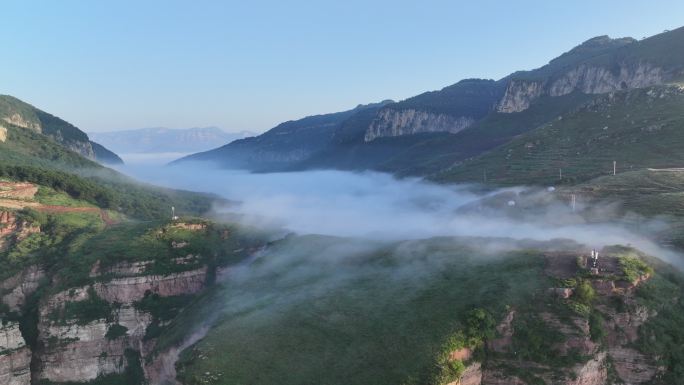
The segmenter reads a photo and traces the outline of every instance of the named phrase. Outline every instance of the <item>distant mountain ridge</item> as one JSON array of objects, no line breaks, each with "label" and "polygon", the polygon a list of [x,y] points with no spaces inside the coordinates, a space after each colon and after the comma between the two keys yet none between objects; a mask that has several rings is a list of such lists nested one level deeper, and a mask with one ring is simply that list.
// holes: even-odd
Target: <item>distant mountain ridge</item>
[{"label": "distant mountain ridge", "polygon": [[341,124],[356,114],[362,114],[368,111],[374,112],[384,106],[393,103],[390,99],[383,102],[365,105],[359,105],[353,109],[341,112],[306,117],[300,120],[284,122],[263,134],[258,136],[235,141],[216,149],[182,158],[178,162],[189,160],[197,161],[210,160],[216,160],[216,156],[223,159],[222,164],[232,167],[261,170],[284,169],[310,158],[314,154],[333,140]]},{"label": "distant mountain ridge", "polygon": [[224,167],[242,168],[261,171],[327,168],[360,170],[371,169],[391,172],[403,175],[435,175],[500,146],[579,107],[600,95],[668,84],[684,78],[684,27],[641,40],[600,36],[590,39],[559,56],[540,68],[515,72],[499,80],[466,79],[437,91],[427,92],[399,102],[385,102],[338,113],[322,115],[284,123],[257,137],[231,143],[217,149],[189,156],[178,161],[212,161]]},{"label": "distant mountain ridge", "polygon": [[169,152],[188,153],[208,150],[236,140],[255,135],[249,131],[227,132],[217,127],[200,127],[184,129],[174,129],[162,127],[147,128],[104,132],[91,132],[89,136],[120,153],[162,153]]}]

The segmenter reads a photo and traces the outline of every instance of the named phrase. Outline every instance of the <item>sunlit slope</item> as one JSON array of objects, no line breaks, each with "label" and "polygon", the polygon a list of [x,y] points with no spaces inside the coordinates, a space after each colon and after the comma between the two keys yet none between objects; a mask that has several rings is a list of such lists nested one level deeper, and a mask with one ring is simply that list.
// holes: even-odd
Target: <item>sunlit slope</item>
[{"label": "sunlit slope", "polygon": [[612,175],[602,176],[566,189],[568,191],[572,191],[583,198],[611,200],[621,202],[624,209],[636,212],[646,216],[665,215],[684,216],[684,169],[646,169],[635,171],[630,171]]},{"label": "sunlit slope", "polygon": [[166,189],[137,182],[111,169],[107,168],[68,149],[38,132],[6,124],[7,133],[6,140],[0,143],[0,177],[7,177],[17,181],[25,181],[47,186],[66,193],[76,198],[85,200],[102,208],[120,211],[133,218],[148,219],[169,217],[170,207],[175,205],[180,213],[197,214],[205,212],[210,209],[213,197],[202,194]]},{"label": "sunlit slope", "polygon": [[66,148],[81,155],[96,161],[109,164],[119,164],[123,161],[115,154],[99,144],[91,142],[87,134],[78,128],[64,120],[41,110],[29,104],[9,95],[0,95],[0,127],[5,128],[9,126],[37,133]]},{"label": "sunlit slope", "polygon": [[684,163],[684,90],[679,84],[612,93],[600,97],[530,132],[521,135],[509,143],[474,159],[460,163],[435,177],[444,182],[486,182],[500,185],[577,183],[602,175],[613,174],[613,161],[617,161],[617,172],[649,168],[681,167]]}]

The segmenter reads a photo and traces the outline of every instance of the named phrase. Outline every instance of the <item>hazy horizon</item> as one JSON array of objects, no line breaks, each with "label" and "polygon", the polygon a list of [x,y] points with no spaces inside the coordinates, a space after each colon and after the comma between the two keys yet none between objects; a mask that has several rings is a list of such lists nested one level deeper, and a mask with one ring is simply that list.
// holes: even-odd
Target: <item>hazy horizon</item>
[{"label": "hazy horizon", "polygon": [[263,132],[282,122],[307,116],[350,109],[357,105],[388,99],[400,100],[472,77],[498,79],[514,71],[537,68],[584,41],[599,35],[643,37],[680,27],[684,3],[673,1],[654,3],[631,1],[540,3],[529,1],[514,4],[498,1],[467,3],[439,1],[399,4],[390,1],[329,3],[299,1],[295,4],[265,1],[259,3],[209,2],[199,6],[179,1],[96,3],[77,1],[51,2],[10,2],[3,8],[6,30],[13,31],[2,42],[7,60],[0,75],[1,93],[12,95],[71,122],[88,133],[139,127],[167,127],[172,128],[217,126],[229,131]]}]

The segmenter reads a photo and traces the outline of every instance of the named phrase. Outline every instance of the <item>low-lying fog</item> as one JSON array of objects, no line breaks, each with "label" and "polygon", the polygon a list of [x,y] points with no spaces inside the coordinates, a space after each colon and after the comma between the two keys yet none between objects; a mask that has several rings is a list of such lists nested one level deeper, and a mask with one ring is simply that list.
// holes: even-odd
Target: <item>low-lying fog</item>
[{"label": "low-lying fog", "polygon": [[[594,219],[612,217],[610,205],[584,206],[579,202],[574,213],[566,196],[544,189],[513,188],[486,192],[478,191],[477,186],[459,185],[438,185],[413,178],[397,179],[388,174],[374,172],[316,171],[262,174],[256,174],[235,170],[221,170],[202,164],[167,167],[148,165],[124,165],[120,170],[141,180],[163,186],[214,193],[236,203],[229,205],[217,205],[215,209],[217,215],[230,212],[240,215],[241,220],[253,225],[277,227],[301,234],[318,234],[390,240],[416,239],[437,236],[469,236],[502,237],[543,241],[560,238],[571,239],[590,247],[599,247],[616,244],[630,244],[645,251],[679,264],[673,254],[660,248],[644,235],[659,228],[663,224],[642,219],[638,234],[618,223]],[[594,218],[591,223],[586,218]]]},{"label": "low-lying fog", "polygon": [[127,165],[132,166],[158,166],[160,167],[172,161],[183,157],[191,153],[173,152],[164,152],[162,153],[120,153],[118,154]]},{"label": "low-lying fog", "polygon": [[[616,220],[611,205],[585,206],[580,199],[574,213],[565,195],[546,189],[515,188],[485,192],[477,186],[457,185],[438,185],[416,179],[397,179],[387,174],[372,172],[319,171],[261,174],[211,168],[206,164],[173,167],[125,166],[121,170],[142,180],[164,186],[214,193],[236,203],[217,205],[214,210],[217,217],[237,214],[241,221],[263,227],[275,227],[298,233],[357,237],[353,239],[316,237],[291,237],[228,270],[228,276],[219,277],[222,289],[205,307],[211,310],[191,334],[185,346],[202,338],[211,330],[209,338],[223,341],[236,339],[246,341],[253,350],[246,353],[242,346],[233,353],[249,354],[255,365],[245,371],[261,370],[274,360],[283,360],[281,353],[270,348],[291,332],[310,333],[291,325],[315,325],[313,330],[346,330],[354,342],[334,354],[349,361],[361,351],[379,342],[365,334],[374,319],[361,314],[381,314],[392,319],[389,325],[407,321],[404,313],[388,313],[388,308],[401,309],[436,282],[442,282],[445,269],[454,272],[454,264],[472,258],[495,258],[506,254],[499,251],[530,248],[559,249],[576,246],[574,241],[589,247],[629,243],[649,253],[683,267],[677,255],[659,247],[644,235],[658,227],[658,223],[641,219],[638,234]],[[339,342],[322,338],[316,342],[309,341],[306,348],[322,357]],[[392,263],[374,263],[374,252],[391,250]],[[441,239],[390,243],[382,241],[403,241],[435,236],[471,236],[479,238]],[[457,296],[468,296],[487,291],[477,284],[473,292],[454,284],[451,289],[460,291]],[[177,377],[172,361],[165,371],[169,381]],[[399,323],[396,330],[401,333],[406,324]],[[344,319],[352,314],[355,324]],[[239,366],[231,369],[241,372],[246,370]],[[221,327],[212,329],[216,321]]]}]

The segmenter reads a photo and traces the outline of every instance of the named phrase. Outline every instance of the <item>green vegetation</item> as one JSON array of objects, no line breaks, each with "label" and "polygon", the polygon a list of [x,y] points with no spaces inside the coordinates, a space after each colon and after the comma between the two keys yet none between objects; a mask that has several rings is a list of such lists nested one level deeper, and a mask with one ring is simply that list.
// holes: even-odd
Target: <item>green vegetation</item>
[{"label": "green vegetation", "polygon": [[620,173],[615,176],[603,176],[572,187],[572,189],[582,196],[591,199],[609,199],[623,202],[625,208],[646,216],[669,215],[680,217],[684,217],[684,172],[676,170],[639,170]]},{"label": "green vegetation", "polygon": [[135,308],[141,311],[144,311],[150,314],[156,319],[160,321],[168,321],[174,318],[182,308],[186,306],[193,299],[193,295],[186,295],[166,297],[162,297],[155,293],[147,293],[143,299],[135,303]]},{"label": "green vegetation", "polygon": [[666,368],[665,374],[654,383],[658,384],[675,384],[684,376],[684,330],[682,326],[684,322],[684,300],[682,294],[684,290],[684,281],[679,273],[674,271],[672,267],[665,266],[652,278],[640,287],[637,293],[640,302],[656,313],[645,322],[639,329],[639,339],[635,345],[642,352],[658,358],[658,364]]},{"label": "green vegetation", "polygon": [[635,282],[643,276],[648,275],[652,275],[654,271],[648,264],[639,258],[635,257],[624,256],[619,259],[620,266],[624,276],[625,280],[631,282]]},{"label": "green vegetation", "polygon": [[[8,164],[0,164],[0,176],[19,181],[26,181],[51,188],[56,191],[65,193],[74,199],[82,200],[102,208],[112,209],[123,212],[131,217],[141,219],[152,219],[165,218],[169,216],[169,209],[173,204],[180,212],[191,213],[202,213],[209,210],[213,197],[203,194],[172,190],[136,184],[132,181],[112,171],[103,172],[108,178],[95,176],[83,177],[67,172],[44,167],[30,166],[20,166]],[[46,198],[44,194],[50,193],[42,193],[38,199]]]},{"label": "green vegetation", "polygon": [[[71,207],[96,207],[96,206],[83,199],[77,199],[65,192],[59,192],[49,187],[39,186],[38,191],[35,196],[35,200],[45,205],[49,205]],[[84,193],[79,193],[73,195],[81,195]]]},{"label": "green vegetation", "polygon": [[466,367],[462,360],[449,360],[447,355],[440,357],[437,361],[437,372],[430,380],[430,384],[448,384],[459,380],[465,371]]},{"label": "green vegetation", "polygon": [[[459,163],[502,145],[520,135],[541,126],[566,111],[575,108],[592,97],[580,93],[572,93],[564,96],[540,98],[526,111],[513,114],[495,113],[487,116],[470,127],[455,134],[439,133],[429,133],[377,139],[367,143],[363,142],[363,133],[374,118],[373,114],[364,115],[360,113],[344,122],[334,137],[342,136],[348,139],[333,144],[303,163],[303,167],[316,168],[324,167],[350,169],[365,169],[369,168],[404,175],[420,175],[447,182],[455,181],[437,173]],[[482,169],[476,169],[477,177],[476,181],[482,181]]]},{"label": "green vegetation", "polygon": [[117,305],[108,302],[98,296],[94,289],[88,288],[88,298],[80,301],[72,301],[66,302],[63,309],[56,309],[49,317],[52,321],[63,325],[70,321],[74,321],[79,325],[84,325],[96,320],[111,320],[112,312]]},{"label": "green vegetation", "polygon": [[560,356],[554,348],[555,344],[562,343],[564,340],[563,334],[551,327],[542,319],[538,313],[526,311],[520,313],[516,317],[513,324],[514,332],[512,349],[520,359],[532,361],[553,366],[566,366],[570,363],[574,363],[576,361],[571,356],[569,361],[567,356]]},{"label": "green vegetation", "polygon": [[578,301],[586,305],[591,305],[595,298],[596,298],[596,294],[594,289],[590,282],[586,280],[580,280],[575,288],[575,296]]},{"label": "green vegetation", "polygon": [[506,82],[480,79],[466,79],[437,91],[427,92],[387,106],[387,108],[395,110],[414,109],[436,113],[447,114],[458,117],[467,116],[475,119],[479,119],[490,113],[492,105],[496,104],[503,95],[505,90]]},{"label": "green vegetation", "polygon": [[604,328],[604,318],[598,311],[594,311],[590,314],[589,318],[590,336],[592,341],[597,342],[602,342],[606,335],[606,331]]},{"label": "green vegetation", "polygon": [[[613,161],[617,161],[618,172],[649,168],[680,167],[684,162],[684,157],[679,149],[684,145],[683,125],[684,121],[684,93],[677,87],[662,86],[621,92],[597,97],[582,107],[570,112],[561,111],[562,117],[546,123],[487,153],[458,165],[439,175],[438,179],[444,181],[482,181],[486,169],[488,182],[501,185],[539,184],[543,185],[570,184],[586,181],[612,172]],[[559,181],[559,169],[563,169],[563,179]]]},{"label": "green vegetation", "polygon": [[144,311],[152,315],[153,319],[151,324],[147,328],[145,336],[145,340],[153,338],[157,338],[161,336],[164,330],[161,324],[173,320],[185,307],[191,303],[195,296],[191,295],[186,295],[166,297],[161,297],[155,293],[149,293],[142,299],[134,304],[135,308],[141,311]]},{"label": "green vegetation", "polygon": [[[543,292],[547,283],[542,273],[543,263],[540,255],[533,252],[516,252],[501,256],[485,255],[475,247],[476,241],[443,238],[389,245],[377,244],[362,247],[358,253],[338,261],[336,255],[351,240],[312,236],[293,238],[280,242],[250,267],[250,278],[227,281],[207,305],[219,321],[205,338],[192,349],[184,350],[179,367],[181,380],[187,384],[273,383],[290,384],[315,383],[338,384],[429,384],[445,368],[451,376],[459,374],[461,365],[455,362],[447,365],[442,358],[449,348],[460,346],[476,346],[492,335],[493,326],[507,311],[508,307],[530,301],[534,293]],[[411,268],[399,274],[396,268],[410,261]]]},{"label": "green vegetation", "polygon": [[450,358],[451,353],[464,348],[468,348],[481,353],[486,341],[494,337],[495,333],[496,322],[490,312],[481,308],[476,308],[467,312],[462,325],[463,330],[460,330],[448,337],[436,359],[436,369],[429,382],[432,384],[447,384],[458,380],[463,374],[466,368],[465,363],[461,360],[455,360]]},{"label": "green vegetation", "polygon": [[16,213],[18,219],[31,225],[40,227],[40,233],[29,234],[26,238],[19,240],[14,240],[11,246],[0,253],[0,278],[6,278],[31,265],[39,264],[49,269],[58,266],[64,266],[66,262],[64,256],[87,239],[100,231],[105,227],[98,213],[84,212],[71,212],[48,214],[29,209],[23,209]]},{"label": "green vegetation", "polygon": [[[12,119],[18,116],[23,122],[14,120],[14,123],[18,125],[13,127],[24,130],[30,130],[36,134],[41,133],[56,143],[64,146],[68,148],[86,148],[90,145],[97,160],[107,163],[122,163],[121,159],[115,154],[102,146],[96,143],[91,142],[86,134],[71,124],[63,120],[36,108],[20,100],[10,96],[4,95],[0,95],[0,118],[8,119]],[[14,133],[11,140],[16,140]]]},{"label": "green vegetation", "polygon": [[[111,267],[120,263],[147,262],[141,274],[170,274],[195,269],[207,264],[211,268],[238,262],[245,258],[256,248],[264,244],[264,234],[249,228],[233,225],[227,226],[205,222],[206,228],[201,230],[191,230],[180,227],[171,222],[131,222],[92,231],[83,231],[79,233],[79,238],[71,241],[68,248],[61,256],[55,267],[60,277],[60,283],[56,289],[83,286],[91,283],[96,279],[89,276],[94,263],[99,262],[100,269],[105,272]],[[107,274],[100,279],[109,278]]]},{"label": "green vegetation", "polygon": [[127,334],[128,328],[119,324],[112,324],[108,329],[105,335],[105,337],[109,340],[113,340],[123,336]]}]

